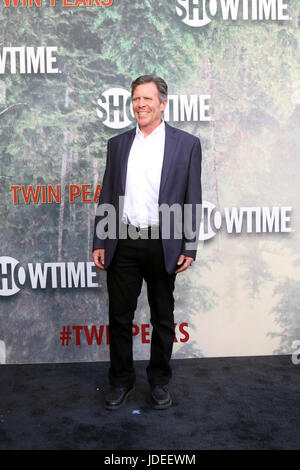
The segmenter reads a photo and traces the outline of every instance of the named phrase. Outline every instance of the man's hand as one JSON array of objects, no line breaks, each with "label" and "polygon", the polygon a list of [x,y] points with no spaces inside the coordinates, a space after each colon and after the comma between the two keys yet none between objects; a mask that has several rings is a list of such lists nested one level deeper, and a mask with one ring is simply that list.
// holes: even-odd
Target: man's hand
[{"label": "man's hand", "polygon": [[181,265],[183,262],[183,264],[180,268],[175,271],[176,274],[185,270],[193,263],[194,259],[191,257],[186,256],[182,254],[178,257],[177,265]]},{"label": "man's hand", "polygon": [[104,270],[104,251],[106,250],[102,249],[95,249],[92,254],[93,260],[97,268]]}]

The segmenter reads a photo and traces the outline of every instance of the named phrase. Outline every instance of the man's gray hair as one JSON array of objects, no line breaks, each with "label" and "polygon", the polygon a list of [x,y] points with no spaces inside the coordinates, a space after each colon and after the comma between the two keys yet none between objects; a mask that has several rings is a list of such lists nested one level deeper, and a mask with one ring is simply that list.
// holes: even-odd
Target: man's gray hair
[{"label": "man's gray hair", "polygon": [[143,75],[134,80],[131,85],[131,96],[133,96],[135,88],[139,85],[152,82],[156,84],[158,90],[159,98],[161,103],[167,100],[168,94],[168,87],[166,82],[160,77],[158,77],[154,75]]}]

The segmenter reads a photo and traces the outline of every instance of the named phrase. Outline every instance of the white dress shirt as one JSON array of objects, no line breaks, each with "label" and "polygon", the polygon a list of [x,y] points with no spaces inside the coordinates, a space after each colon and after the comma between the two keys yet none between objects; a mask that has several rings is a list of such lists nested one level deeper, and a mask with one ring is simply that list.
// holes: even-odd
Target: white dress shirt
[{"label": "white dress shirt", "polygon": [[122,221],[133,225],[142,228],[155,225],[159,225],[159,217],[158,202],[165,143],[165,124],[164,121],[149,135],[145,138],[138,125],[136,128],[136,135],[131,148],[128,160],[126,182],[124,205],[123,216]]}]

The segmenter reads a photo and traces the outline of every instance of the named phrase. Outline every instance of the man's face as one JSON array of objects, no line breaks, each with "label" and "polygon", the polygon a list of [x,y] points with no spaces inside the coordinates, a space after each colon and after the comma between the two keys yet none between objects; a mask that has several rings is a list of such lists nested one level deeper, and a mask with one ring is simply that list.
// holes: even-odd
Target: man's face
[{"label": "man's face", "polygon": [[166,107],[167,101],[161,103],[159,99],[159,93],[156,85],[153,81],[145,84],[138,85],[135,89],[133,94],[132,101],[134,115],[137,121],[140,128],[142,132],[148,133],[152,132],[161,122],[162,117],[162,113]]}]

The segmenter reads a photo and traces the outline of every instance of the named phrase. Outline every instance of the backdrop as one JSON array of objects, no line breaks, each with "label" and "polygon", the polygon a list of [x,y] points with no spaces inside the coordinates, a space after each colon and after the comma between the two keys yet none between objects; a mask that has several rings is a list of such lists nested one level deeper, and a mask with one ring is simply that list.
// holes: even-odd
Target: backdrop
[{"label": "backdrop", "polygon": [[[0,363],[17,363],[87,361],[107,361],[109,356],[108,311],[105,273],[96,272],[91,253],[94,217],[104,171],[107,139],[134,126],[129,89],[132,80],[145,73],[156,73],[168,82],[170,94],[164,120],[201,138],[203,150],[203,216],[197,261],[188,271],[177,276],[174,358],[290,354],[300,338],[299,143],[300,109],[299,41],[300,5],[298,0],[32,0],[0,0],[0,92],[1,220],[0,287],[1,314],[0,335]],[[133,330],[135,359],[148,359],[151,330],[145,286],[140,297]]]}]

